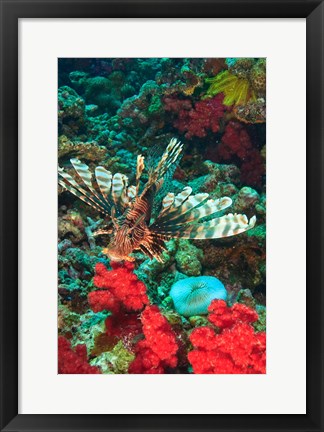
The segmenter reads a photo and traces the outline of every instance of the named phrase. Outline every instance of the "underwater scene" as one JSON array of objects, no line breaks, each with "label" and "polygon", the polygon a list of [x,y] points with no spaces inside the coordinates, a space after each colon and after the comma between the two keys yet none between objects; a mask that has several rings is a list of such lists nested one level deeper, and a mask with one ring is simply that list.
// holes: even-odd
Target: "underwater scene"
[{"label": "underwater scene", "polygon": [[266,374],[266,58],[58,58],[58,374]]}]

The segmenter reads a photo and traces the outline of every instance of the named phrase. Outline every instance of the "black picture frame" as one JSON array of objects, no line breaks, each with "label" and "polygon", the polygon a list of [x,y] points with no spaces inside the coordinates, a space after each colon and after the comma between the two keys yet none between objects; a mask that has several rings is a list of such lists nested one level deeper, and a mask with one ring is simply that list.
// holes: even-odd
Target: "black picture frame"
[{"label": "black picture frame", "polygon": [[[95,1],[87,0],[44,0],[35,2],[31,0],[0,0],[1,24],[1,121],[0,171],[1,177],[0,201],[1,209],[0,216],[1,236],[0,240],[1,310],[1,392],[0,397],[1,431],[140,431],[242,431],[324,431],[323,352],[324,343],[323,330],[323,210],[323,152],[324,114],[323,110],[324,92],[324,38],[324,6],[322,1],[302,0],[281,1],[269,0],[246,1],[230,0],[175,1],[161,0],[124,1],[110,0]],[[18,415],[18,233],[18,180],[18,18],[106,18],[307,18],[307,242],[307,413],[303,415],[102,415]]]}]

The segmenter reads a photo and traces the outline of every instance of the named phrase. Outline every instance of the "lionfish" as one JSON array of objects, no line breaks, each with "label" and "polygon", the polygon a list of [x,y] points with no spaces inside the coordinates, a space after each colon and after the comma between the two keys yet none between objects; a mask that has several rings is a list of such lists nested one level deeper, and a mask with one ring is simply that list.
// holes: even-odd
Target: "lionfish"
[{"label": "lionfish", "polygon": [[110,259],[118,261],[134,261],[130,254],[135,251],[140,251],[151,259],[155,258],[163,263],[162,253],[166,248],[166,242],[172,238],[195,239],[212,239],[233,236],[246,231],[255,225],[256,219],[254,215],[249,222],[245,214],[230,214],[218,217],[214,215],[232,205],[232,199],[226,196],[219,199],[208,199],[209,195],[205,193],[192,194],[192,188],[188,186],[176,195],[170,192],[160,199],[159,206],[159,212],[154,216],[154,204],[162,186],[173,173],[183,148],[182,144],[173,137],[158,163],[152,164],[148,168],[148,179],[140,192],[140,180],[144,167],[144,158],[141,154],[137,158],[136,185],[128,186],[128,179],[126,175],[119,173],[113,174],[101,166],[95,168],[95,183],[89,167],[76,158],[70,160],[78,176],[79,182],[59,167],[59,184],[85,202],[107,218],[110,228],[98,230],[94,235],[111,234],[111,240],[104,252]]}]

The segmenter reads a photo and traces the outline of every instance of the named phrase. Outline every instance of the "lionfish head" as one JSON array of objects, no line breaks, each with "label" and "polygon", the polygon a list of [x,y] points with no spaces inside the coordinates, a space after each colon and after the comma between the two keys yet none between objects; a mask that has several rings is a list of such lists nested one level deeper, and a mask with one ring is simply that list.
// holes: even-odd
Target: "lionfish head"
[{"label": "lionfish head", "polygon": [[104,249],[103,248],[103,253],[107,255],[108,258],[112,261],[120,262],[123,261],[131,261],[131,262],[135,260],[135,258],[120,252],[121,251],[117,248],[112,248],[108,247]]}]

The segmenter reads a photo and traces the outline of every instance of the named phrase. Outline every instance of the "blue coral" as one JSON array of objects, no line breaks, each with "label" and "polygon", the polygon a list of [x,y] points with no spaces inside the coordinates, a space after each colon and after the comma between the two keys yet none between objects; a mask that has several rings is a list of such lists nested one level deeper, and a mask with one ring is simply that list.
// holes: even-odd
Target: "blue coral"
[{"label": "blue coral", "polygon": [[207,314],[209,305],[213,299],[221,299],[226,300],[227,296],[227,291],[221,281],[214,277],[210,276],[200,276],[198,277],[191,277],[183,279],[175,283],[171,288],[170,295],[174,303],[176,311],[181,315],[188,317],[196,315]]}]

